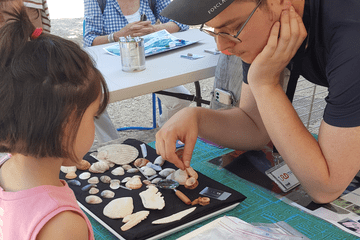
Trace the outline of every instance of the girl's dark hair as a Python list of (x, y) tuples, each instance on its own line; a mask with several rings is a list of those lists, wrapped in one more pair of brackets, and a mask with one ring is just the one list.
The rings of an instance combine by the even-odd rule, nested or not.
[(99, 115), (105, 110), (109, 97), (108, 89), (102, 75), (95, 67), (93, 62), (87, 54), (75, 43), (47, 33), (42, 33), (37, 39), (31, 40), (30, 36), (35, 29), (28, 17), (22, 1), (12, 1), (12, 11), (0, 13), (0, 17), (4, 14), (6, 22), (0, 30), (0, 152), (18, 153), (38, 158), (47, 157), (70, 158), (76, 161), (76, 156), (73, 148), (81, 120), (86, 109), (101, 95), (101, 102), (98, 113)]

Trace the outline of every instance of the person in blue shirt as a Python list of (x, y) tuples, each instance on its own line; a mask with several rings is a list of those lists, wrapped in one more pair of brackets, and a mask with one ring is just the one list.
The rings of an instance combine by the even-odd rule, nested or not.
[[(158, 154), (182, 169), (190, 166), (191, 157), (198, 135), (222, 146), (240, 150), (252, 150), (261, 149), (271, 140), (282, 157), (308, 194), (316, 203), (328, 203), (339, 197), (347, 187), (360, 169), (360, 40), (360, 2), (356, 0), (286, 0), (175, 0), (160, 14), (177, 21), (191, 25), (202, 24), (201, 30), (215, 37), (218, 50), (228, 52), (242, 58), (244, 73), (239, 108), (219, 111), (202, 108), (186, 108), (180, 111), (164, 125), (156, 135), (156, 149)], [(284, 73), (290, 67), (292, 77), (301, 75), (306, 79), (316, 84), (328, 87), (329, 95), (325, 98), (326, 105), (318, 136), (318, 142), (306, 128), (297, 114), (284, 90)], [(175, 142), (180, 139), (185, 145), (183, 156), (181, 160), (175, 153)]]
[[(100, 8), (99, 3), (95, 0), (85, 0), (84, 5), (85, 9), (84, 14), (85, 23), (84, 46), (89, 46), (103, 44), (116, 41), (121, 37), (132, 36), (132, 37), (141, 36), (155, 32), (164, 29), (171, 33), (187, 30), (189, 26), (176, 22), (160, 15), (160, 13), (172, 0), (157, 0), (155, 4), (154, 13), (150, 7), (148, 0), (107, 0), (103, 14)], [(146, 21), (140, 21), (141, 14), (145, 14), (147, 19)], [(160, 23), (156, 24), (159, 20)]]

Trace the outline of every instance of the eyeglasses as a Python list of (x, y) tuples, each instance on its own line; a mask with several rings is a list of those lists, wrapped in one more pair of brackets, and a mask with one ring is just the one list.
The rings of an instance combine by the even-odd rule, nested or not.
[(219, 36), (223, 37), (231, 41), (237, 42), (241, 44), (242, 40), (238, 38), (239, 35), (246, 25), (252, 16), (260, 5), (262, 1), (263, 0), (260, 0), (255, 8), (251, 13), (250, 15), (237, 33), (238, 34), (234, 35), (227, 33), (223, 32), (215, 33), (215, 32), (208, 29), (204, 28), (204, 24), (201, 25), (200, 30), (201, 31), (209, 35), (214, 37)]

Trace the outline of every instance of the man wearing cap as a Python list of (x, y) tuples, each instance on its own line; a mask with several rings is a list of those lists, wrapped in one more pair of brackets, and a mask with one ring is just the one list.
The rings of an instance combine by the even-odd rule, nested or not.
[[(201, 30), (214, 36), (220, 51), (227, 51), (243, 59), (244, 77), (239, 108), (220, 111), (202, 108), (187, 108), (179, 112), (163, 126), (156, 136), (156, 148), (159, 155), (183, 169), (189, 166), (193, 149), (198, 135), (226, 147), (242, 150), (260, 149), (271, 140), (285, 161), (307, 192), (315, 202), (322, 203), (330, 202), (340, 196), (360, 169), (360, 3), (356, 0), (341, 1), (311, 0), (256, 0), (252, 1), (236, 0), (175, 0), (161, 13), (167, 17), (187, 25), (202, 24)], [(291, 70), (291, 79), (300, 74), (313, 83), (328, 87), (329, 92), (317, 142), (304, 126), (283, 89), (283, 76), (285, 67)], [(179, 159), (175, 153), (175, 142), (178, 138), (185, 143), (183, 158)]]

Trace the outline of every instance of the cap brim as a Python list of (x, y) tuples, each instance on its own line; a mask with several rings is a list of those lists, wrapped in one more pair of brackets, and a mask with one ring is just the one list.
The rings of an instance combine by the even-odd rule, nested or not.
[(231, 4), (235, 0), (173, 0), (160, 14), (163, 16), (183, 24), (192, 25), (197, 25), (205, 23), (211, 20)]

